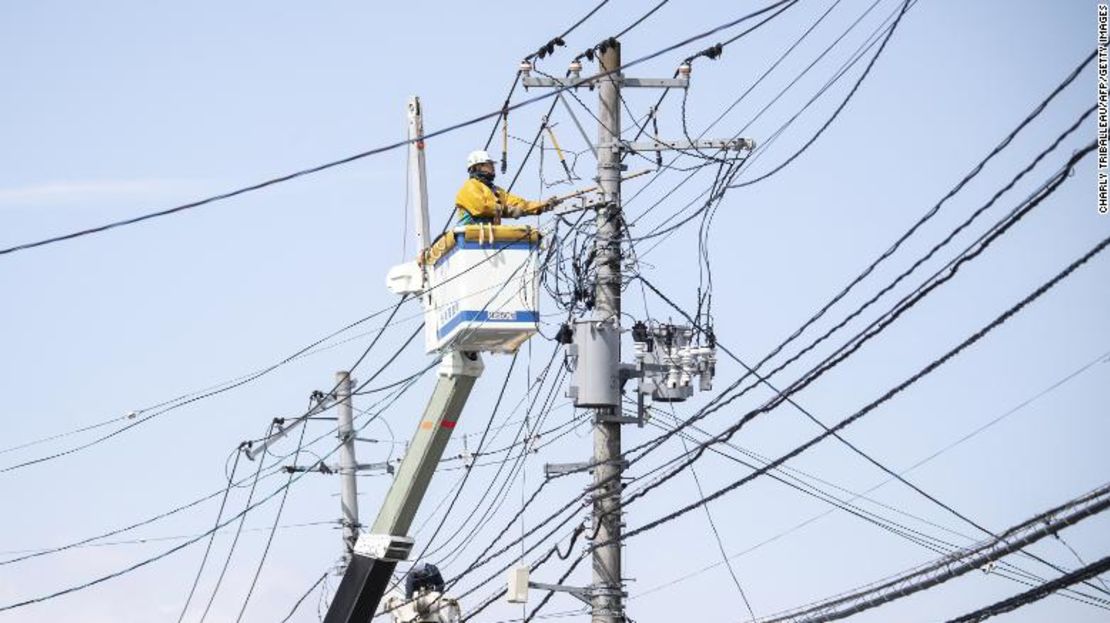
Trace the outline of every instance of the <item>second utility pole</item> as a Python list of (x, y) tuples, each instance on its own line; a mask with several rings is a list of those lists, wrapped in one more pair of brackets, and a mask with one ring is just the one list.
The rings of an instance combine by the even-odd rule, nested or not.
[(344, 541), (342, 564), (344, 570), (351, 558), (354, 546), (359, 536), (359, 519), (357, 491), (357, 474), (358, 466), (355, 454), (355, 434), (353, 424), (353, 406), (351, 400), (352, 380), (348, 371), (338, 371), (336, 375), (336, 400), (338, 404), (338, 435), (341, 443), (338, 470), (341, 481), (341, 519)]
[[(621, 176), (620, 113), (621, 63), (620, 44), (614, 41), (599, 55), (600, 72), (614, 71), (599, 81), (598, 181), (604, 204), (597, 212), (595, 305), (596, 321), (612, 323), (617, 329), (617, 359), (619, 363), (619, 329), (621, 313)], [(593, 623), (624, 623), (621, 537), (623, 520), (621, 508), (622, 474), (620, 404), (615, 407), (599, 407), (594, 418), (594, 437), (593, 471), (595, 488), (592, 505), (594, 542), (603, 544), (593, 550), (593, 579), (591, 605)], [(618, 370), (604, 370), (599, 367), (594, 373), (609, 377), (603, 382), (614, 383), (619, 375)]]

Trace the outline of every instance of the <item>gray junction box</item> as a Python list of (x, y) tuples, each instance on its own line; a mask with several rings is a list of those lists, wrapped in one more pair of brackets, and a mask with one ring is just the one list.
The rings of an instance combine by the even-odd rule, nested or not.
[(621, 387), (619, 375), (620, 343), (619, 328), (613, 320), (582, 319), (574, 322), (574, 341), (569, 350), (574, 373), (573, 383), (568, 390), (568, 397), (572, 398), (576, 407), (585, 408), (619, 407), (621, 403)]

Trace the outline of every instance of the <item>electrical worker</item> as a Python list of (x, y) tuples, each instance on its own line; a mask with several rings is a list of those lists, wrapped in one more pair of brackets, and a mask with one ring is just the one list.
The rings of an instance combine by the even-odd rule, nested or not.
[(494, 184), (495, 170), (495, 162), (485, 150), (478, 150), (470, 153), (467, 158), (467, 166), (469, 177), (458, 192), (456, 198), (456, 207), (458, 211), (458, 223), (462, 225), (477, 224), (500, 224), (502, 217), (517, 218), (528, 215), (536, 215), (550, 209), (558, 204), (558, 200), (553, 198), (546, 201), (529, 201), (510, 193)]

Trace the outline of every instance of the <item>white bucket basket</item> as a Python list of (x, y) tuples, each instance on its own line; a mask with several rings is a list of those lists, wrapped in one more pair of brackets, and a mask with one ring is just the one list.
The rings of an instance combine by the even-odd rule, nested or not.
[(424, 251), (422, 258), (426, 281), (424, 293), (426, 350), (430, 353), (451, 350), (477, 352), (511, 353), (537, 332), (539, 317), (538, 309), (536, 257), (540, 244), (540, 232), (526, 226), (469, 225), (448, 231)]

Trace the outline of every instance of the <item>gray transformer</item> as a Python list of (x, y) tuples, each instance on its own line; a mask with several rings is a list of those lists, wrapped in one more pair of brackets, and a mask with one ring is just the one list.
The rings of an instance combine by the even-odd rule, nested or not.
[[(585, 408), (619, 407), (621, 402), (621, 384), (618, 370), (620, 357), (620, 338), (619, 329), (612, 320), (581, 319), (574, 322), (573, 327), (574, 342), (568, 348), (570, 363), (574, 371), (573, 383), (568, 389), (568, 397), (572, 398), (576, 407)], [(608, 374), (599, 374), (597, 370), (606, 370)]]

